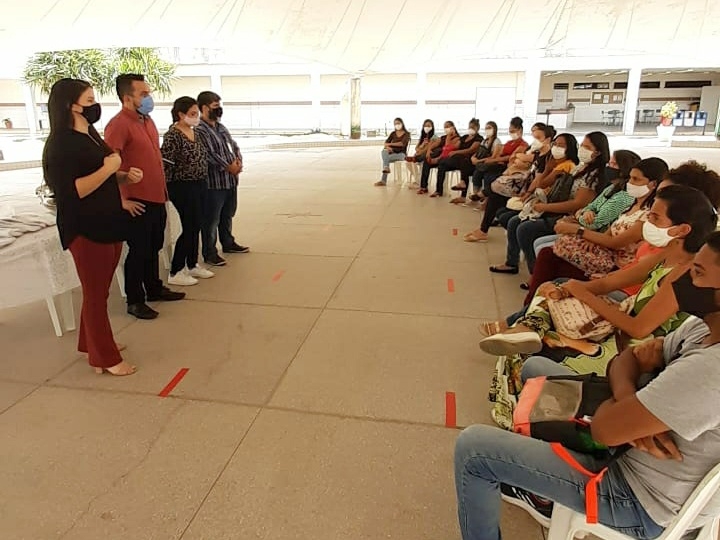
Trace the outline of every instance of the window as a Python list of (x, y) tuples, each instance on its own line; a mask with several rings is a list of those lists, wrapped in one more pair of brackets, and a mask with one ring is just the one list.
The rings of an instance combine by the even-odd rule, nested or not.
[(606, 82), (585, 82), (581, 83), (573, 83), (573, 89), (576, 90), (599, 89), (609, 89), (610, 85)]
[[(660, 81), (646, 81), (640, 83), (640, 89), (660, 89)], [(614, 89), (627, 89), (628, 82), (615, 82), (613, 86)]]
[(665, 88), (700, 88), (706, 86), (712, 86), (712, 81), (706, 80), (696, 80), (694, 81), (666, 81), (664, 85)]
[(569, 83), (554, 83), (553, 88), (555, 90), (565, 90), (569, 89)]

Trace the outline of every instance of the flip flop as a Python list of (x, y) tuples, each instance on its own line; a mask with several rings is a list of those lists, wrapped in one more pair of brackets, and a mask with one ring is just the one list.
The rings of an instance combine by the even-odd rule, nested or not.
[(478, 329), (481, 335), (486, 338), (500, 333), (503, 331), (500, 326), (500, 321), (493, 321), (491, 322), (485, 322), (480, 325)]
[(533, 354), (542, 351), (542, 341), (538, 334), (534, 332), (518, 332), (520, 333), (500, 334), (495, 334), (484, 339), (479, 342), (479, 346), (484, 352), (498, 356), (506, 356), (516, 354)]
[(494, 265), (489, 267), (490, 272), (494, 273), (515, 275), (519, 273), (519, 269), (517, 267), (501, 268), (500, 269), (500, 265)]
[(481, 242), (487, 242), (488, 238), (486, 237), (482, 238), (475, 236), (472, 232), (465, 235), (464, 234), (463, 240), (466, 242), (474, 243)]

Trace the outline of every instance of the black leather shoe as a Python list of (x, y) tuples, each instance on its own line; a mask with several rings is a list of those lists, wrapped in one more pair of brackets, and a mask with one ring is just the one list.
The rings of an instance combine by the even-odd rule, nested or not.
[(186, 297), (186, 293), (178, 292), (173, 291), (166, 287), (163, 287), (159, 295), (155, 296), (148, 296), (147, 300), (151, 302), (157, 302), (161, 301), (168, 302), (178, 301), (183, 299)]
[(227, 247), (223, 247), (223, 252), (227, 254), (239, 253), (241, 254), (250, 252), (250, 247), (238, 245), (237, 243), (233, 243), (233, 244)]
[(138, 303), (136, 304), (129, 304), (127, 308), (127, 313), (139, 319), (144, 320), (152, 320), (158, 317), (159, 313), (148, 306), (144, 303)]

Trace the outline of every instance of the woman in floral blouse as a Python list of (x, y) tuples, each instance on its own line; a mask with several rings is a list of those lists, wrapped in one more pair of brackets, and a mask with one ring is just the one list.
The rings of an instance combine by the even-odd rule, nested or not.
[(198, 125), (200, 117), (197, 101), (190, 97), (181, 97), (175, 101), (172, 110), (173, 123), (164, 137), (161, 150), (163, 157), (169, 197), (179, 214), (182, 225), (182, 233), (176, 242), (168, 283), (177, 286), (186, 286), (198, 284), (198, 278), (205, 279), (213, 277), (214, 273), (198, 264), (199, 243), (204, 197), (208, 173), (207, 153), (204, 145), (197, 141), (194, 127)]

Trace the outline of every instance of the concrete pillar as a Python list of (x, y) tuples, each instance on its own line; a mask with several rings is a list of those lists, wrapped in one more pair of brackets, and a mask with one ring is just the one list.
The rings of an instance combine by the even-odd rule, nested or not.
[(524, 125), (528, 128), (537, 122), (537, 114), (540, 90), (541, 71), (537, 68), (529, 67), (524, 74), (523, 110)]
[(638, 107), (640, 86), (642, 72), (642, 68), (635, 67), (629, 70), (627, 88), (625, 98), (625, 103), (623, 125), (623, 133), (626, 135), (632, 135), (635, 129), (636, 117), (636, 112)]
[[(421, 124), (428, 115), (428, 111), (426, 109), (427, 87), (427, 72), (418, 72), (416, 81), (417, 85), (417, 89), (416, 91), (417, 95), (416, 118), (415, 126), (421, 127)], [(408, 126), (409, 130), (410, 126)]]
[(321, 101), (321, 74), (314, 70), (311, 74), (311, 84), (312, 106), (312, 113), (313, 129), (316, 131), (320, 131), (322, 126)]
[(351, 126), (350, 135), (350, 139), (359, 139), (361, 136), (361, 79), (358, 77), (353, 77), (350, 81), (350, 122)]
[(37, 108), (35, 100), (34, 92), (31, 86), (23, 83), (23, 90), (25, 102), (25, 108), (28, 126), (29, 127), (30, 135), (36, 135), (38, 131), (38, 127)]

